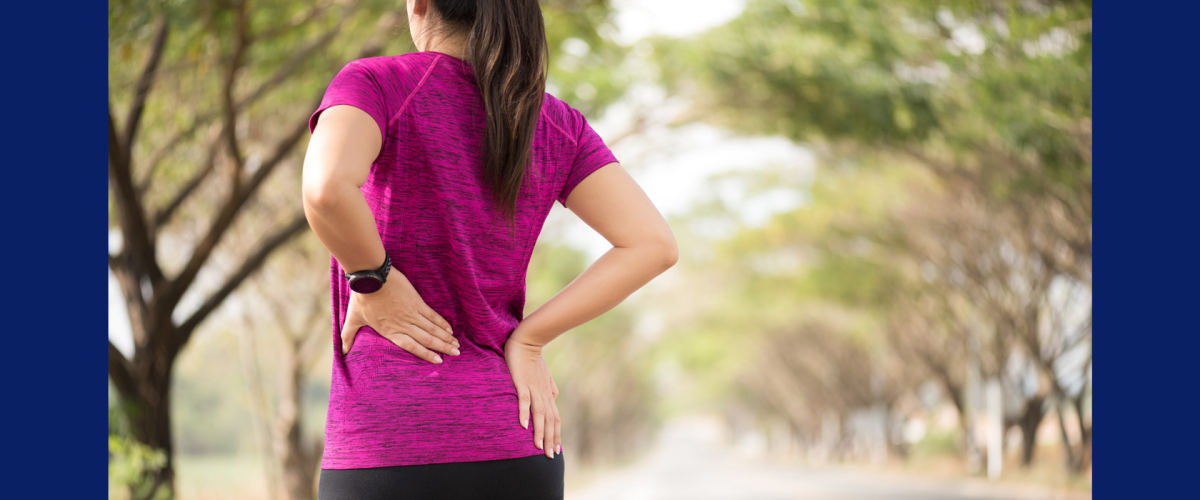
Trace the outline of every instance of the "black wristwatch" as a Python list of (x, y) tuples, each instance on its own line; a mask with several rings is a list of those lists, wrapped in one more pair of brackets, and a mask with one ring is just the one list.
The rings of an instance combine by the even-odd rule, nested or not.
[(367, 294), (375, 292), (381, 289), (386, 280), (391, 268), (390, 256), (385, 254), (385, 261), (379, 269), (360, 271), (343, 275), (348, 279), (350, 288), (355, 292), (363, 294)]

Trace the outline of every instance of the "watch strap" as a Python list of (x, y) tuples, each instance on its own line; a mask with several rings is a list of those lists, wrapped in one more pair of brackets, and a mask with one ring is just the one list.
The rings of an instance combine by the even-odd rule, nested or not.
[(391, 267), (390, 256), (385, 253), (385, 259), (382, 265), (378, 269), (358, 271), (351, 273), (347, 273), (343, 272), (343, 276), (348, 280), (355, 277), (373, 277), (380, 280), (381, 284), (385, 283)]

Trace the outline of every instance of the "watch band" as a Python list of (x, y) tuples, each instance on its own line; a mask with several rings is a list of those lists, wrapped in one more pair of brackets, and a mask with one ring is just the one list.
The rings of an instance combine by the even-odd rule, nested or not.
[(343, 273), (343, 275), (348, 281), (350, 288), (354, 291), (360, 293), (372, 293), (379, 290), (385, 283), (391, 267), (390, 256), (385, 253), (385, 258), (384, 262), (378, 269), (359, 271), (351, 273)]

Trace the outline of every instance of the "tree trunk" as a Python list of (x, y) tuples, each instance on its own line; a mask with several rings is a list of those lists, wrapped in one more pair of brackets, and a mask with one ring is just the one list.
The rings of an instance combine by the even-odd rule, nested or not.
[(323, 442), (319, 441), (312, 444), (306, 444), (300, 431), (301, 424), (297, 421), (290, 426), (283, 453), (282, 462), (281, 479), (288, 498), (295, 500), (310, 500), (315, 498), (315, 479), (319, 472), (319, 463), (323, 448)]
[(289, 357), (286, 368), (291, 377), (287, 378), (275, 428), (276, 458), (280, 466), (282, 486), (290, 500), (310, 500), (315, 498), (314, 483), (314, 475), (318, 473), (318, 465), (322, 455), (323, 441), (312, 444), (306, 443), (302, 432), (302, 419), (300, 415), (302, 386), (304, 377), (302, 366), (295, 363), (295, 355)]
[(1076, 467), (1072, 472), (1076, 474), (1080, 474), (1090, 466), (1092, 457), (1092, 428), (1090, 422), (1086, 422), (1083, 413), (1083, 398), (1087, 391), (1080, 391), (1079, 395), (1072, 399), (1075, 409), (1081, 433), (1081, 448), (1079, 456), (1076, 462)]
[(1068, 470), (1073, 474), (1077, 473), (1076, 468), (1077, 459), (1073, 444), (1071, 442), (1066, 426), (1065, 398), (1060, 395), (1056, 403), (1057, 413), (1062, 444), (1063, 449), (1066, 455)]
[(159, 401), (155, 404), (147, 406), (148, 419), (139, 425), (140, 432), (135, 433), (141, 436), (140, 441), (155, 448), (163, 450), (167, 458), (164, 466), (160, 469), (151, 473), (149, 477), (151, 483), (155, 485), (144, 498), (148, 499), (155, 498), (154, 492), (161, 486), (168, 492), (168, 498), (174, 498), (175, 494), (174, 454), (171, 439), (170, 398), (169, 382), (158, 389)]
[[(311, 500), (315, 497), (315, 483), (323, 450), (323, 442), (306, 443), (302, 431), (302, 396), (306, 367), (310, 364), (313, 351), (312, 344), (319, 342), (320, 336), (303, 337), (304, 328), (297, 332), (288, 328), (287, 308), (276, 307), (276, 323), (284, 328), (285, 347), (278, 352), (281, 364), (279, 368), (285, 376), (279, 386), (275, 411), (267, 404), (268, 394), (261, 376), (255, 336), (267, 331), (263, 324), (247, 317), (247, 327), (241, 336), (243, 367), (253, 399), (254, 416), (262, 430), (263, 453), (268, 472), (268, 489), (270, 499)], [(312, 308), (314, 312), (304, 324), (312, 324), (320, 308)]]
[(1037, 430), (1044, 417), (1043, 408), (1045, 397), (1040, 395), (1035, 395), (1026, 401), (1022, 414), (1018, 422), (1019, 427), (1022, 433), (1022, 467), (1028, 468), (1032, 463), (1035, 454), (1036, 444)]
[(146, 380), (138, 386), (137, 394), (120, 394), (123, 400), (133, 402), (134, 409), (129, 416), (131, 430), (136, 441), (161, 451), (166, 455), (166, 461), (162, 468), (148, 471), (145, 480), (149, 487), (131, 486), (130, 498), (134, 500), (148, 500), (161, 497), (160, 491), (166, 490), (166, 498), (175, 498), (175, 488), (174, 459), (171, 436), (170, 401), (170, 376), (161, 378)]

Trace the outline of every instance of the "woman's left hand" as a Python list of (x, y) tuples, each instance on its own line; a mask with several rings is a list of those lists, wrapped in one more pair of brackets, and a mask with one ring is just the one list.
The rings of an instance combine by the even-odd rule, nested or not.
[(460, 343), (453, 336), (450, 324), (441, 316), (427, 305), (408, 279), (393, 266), (382, 289), (370, 294), (351, 293), (344, 324), (341, 331), (342, 351), (345, 355), (352, 349), (359, 329), (364, 326), (370, 326), (379, 334), (399, 347), (431, 363), (441, 363), (442, 359), (435, 351), (454, 356), (460, 355)]
[(520, 337), (515, 331), (504, 344), (505, 358), (519, 398), (519, 420), (523, 428), (527, 428), (531, 415), (534, 428), (534, 443), (539, 449), (543, 449), (548, 457), (553, 458), (556, 452), (561, 453), (561, 435), (560, 418), (555, 402), (558, 392), (549, 369), (542, 355), (542, 346), (522, 342)]

